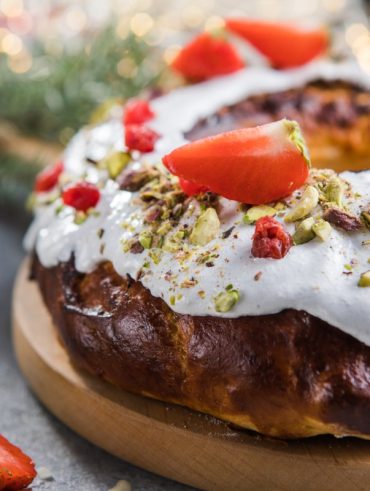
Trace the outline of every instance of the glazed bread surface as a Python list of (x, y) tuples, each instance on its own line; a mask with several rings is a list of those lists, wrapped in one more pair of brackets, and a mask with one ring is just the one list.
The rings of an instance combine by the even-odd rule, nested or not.
[(278, 314), (230, 319), (211, 317), (195, 317), (174, 313), (162, 299), (154, 297), (141, 283), (118, 275), (109, 262), (101, 263), (91, 274), (78, 273), (72, 261), (50, 268), (44, 268), (35, 256), (32, 271), (61, 339), (73, 362), (79, 367), (110, 382), (123, 389), (154, 398), (187, 406), (248, 429), (256, 430), (266, 435), (288, 438), (306, 437), (326, 433), (337, 435), (354, 435), (365, 438), (370, 438), (370, 348), (334, 327), (302, 311), (286, 310)]

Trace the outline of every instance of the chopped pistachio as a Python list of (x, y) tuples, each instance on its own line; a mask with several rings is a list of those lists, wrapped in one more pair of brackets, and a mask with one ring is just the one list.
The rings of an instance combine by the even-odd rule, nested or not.
[(129, 153), (120, 151), (112, 153), (107, 156), (101, 161), (100, 161), (98, 165), (100, 168), (107, 169), (110, 177), (114, 179), (118, 176), (131, 160), (131, 157)]
[(164, 251), (174, 253), (178, 251), (180, 249), (181, 245), (180, 241), (173, 235), (166, 237), (164, 242), (162, 248)]
[(55, 214), (58, 215), (60, 214), (65, 207), (65, 205), (63, 204), (59, 204), (55, 209)]
[(351, 264), (345, 264), (344, 267), (347, 271), (351, 271), (353, 268)]
[(243, 219), (244, 223), (249, 224), (254, 224), (258, 219), (263, 217), (266, 216), (272, 216), (276, 215), (277, 211), (276, 208), (273, 208), (269, 206), (263, 205), (257, 205), (259, 206), (254, 206), (250, 208), (244, 216)]
[(325, 196), (329, 202), (333, 203), (339, 207), (342, 207), (343, 205), (344, 189), (343, 182), (338, 176), (334, 175), (329, 180), (326, 187), (324, 192)]
[(293, 235), (293, 240), (295, 245), (300, 245), (310, 241), (315, 237), (315, 234), (313, 230), (314, 220), (315, 219), (311, 217), (304, 220), (300, 223), (297, 225), (295, 233)]
[(158, 228), (156, 232), (160, 235), (165, 235), (170, 231), (172, 227), (170, 222), (168, 221), (166, 221), (162, 223), (161, 224)]
[(186, 231), (184, 230), (177, 230), (174, 234), (174, 236), (175, 240), (182, 241), (186, 236)]
[(277, 212), (285, 210), (287, 206), (286, 205), (285, 203), (281, 202), (277, 202), (274, 207)]
[(77, 211), (75, 215), (74, 222), (75, 224), (79, 225), (85, 222), (88, 217), (88, 216), (85, 212), (81, 211)]
[(204, 246), (216, 237), (220, 229), (220, 221), (217, 214), (216, 210), (213, 208), (208, 208), (204, 211), (203, 211), (197, 220), (193, 229), (190, 235), (190, 242), (195, 245), (199, 245)]
[(370, 258), (368, 258), (367, 262), (370, 263)]
[(305, 217), (317, 206), (319, 199), (319, 194), (316, 188), (311, 185), (307, 186), (302, 195), (301, 199), (294, 209), (284, 217), (286, 222), (293, 222), (301, 219)]
[(313, 232), (315, 233), (317, 237), (323, 241), (324, 241), (328, 240), (331, 234), (332, 228), (329, 222), (326, 221), (322, 219), (319, 219), (313, 226)]
[(215, 298), (215, 308), (217, 312), (222, 312), (224, 313), (230, 311), (237, 302), (239, 301), (240, 297), (238, 290), (234, 289), (230, 289), (219, 293)]
[(205, 292), (206, 291), (201, 290), (197, 292), (199, 293), (198, 294), (200, 298), (204, 299), (206, 295)]
[(361, 214), (361, 218), (364, 223), (366, 227), (366, 228), (370, 229), (370, 212), (368, 211), (363, 211)]
[(161, 262), (161, 251), (149, 251), (149, 255), (151, 258), (154, 264), (157, 265)]
[(175, 295), (171, 295), (170, 298), (170, 303), (173, 307), (175, 305), (176, 301), (176, 299)]
[(370, 287), (370, 271), (368, 271), (363, 273), (362, 273), (358, 282), (358, 286), (361, 287)]
[(152, 236), (149, 232), (145, 231), (144, 230), (141, 234), (140, 232), (139, 239), (138, 237), (139, 242), (145, 250), (146, 249), (150, 249), (150, 248), (152, 244)]

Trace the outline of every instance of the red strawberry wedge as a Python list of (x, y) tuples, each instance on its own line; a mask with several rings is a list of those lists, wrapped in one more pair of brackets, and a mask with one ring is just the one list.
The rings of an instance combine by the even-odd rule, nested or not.
[(304, 65), (322, 53), (327, 49), (329, 40), (327, 31), (321, 28), (309, 29), (298, 28), (288, 24), (230, 18), (226, 20), (226, 28), (230, 31), (246, 40), (250, 43), (259, 51), (268, 58), (273, 66), (277, 68), (289, 68)]
[(262, 204), (271, 202), (287, 196), (302, 185), (308, 177), (310, 164), (308, 153), (300, 128), (297, 122), (284, 119), (279, 121), (261, 126), (236, 130), (220, 134), (189, 143), (174, 150), (163, 158), (164, 165), (174, 174), (195, 184), (206, 187), (211, 191), (230, 199), (249, 204)]
[(189, 80), (196, 82), (206, 80), (221, 75), (232, 73), (242, 68), (245, 64), (233, 45), (223, 37), (208, 33), (201, 33), (181, 50), (172, 63), (172, 68)]
[(26, 455), (17, 447), (10, 443), (7, 439), (0, 435), (0, 490), (13, 491), (24, 489), (33, 481), (36, 476), (35, 466), (30, 458)]

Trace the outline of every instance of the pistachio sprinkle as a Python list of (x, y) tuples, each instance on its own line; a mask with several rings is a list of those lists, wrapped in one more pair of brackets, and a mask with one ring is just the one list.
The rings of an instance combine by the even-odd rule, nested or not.
[(110, 177), (114, 179), (118, 176), (129, 163), (131, 160), (131, 155), (126, 152), (118, 151), (108, 155), (102, 160), (98, 163), (98, 167), (103, 169), (107, 169)]
[(220, 292), (215, 298), (215, 307), (216, 311), (224, 313), (230, 311), (234, 306), (240, 299), (239, 291), (235, 289), (231, 287), (232, 288), (226, 288), (224, 292)]
[(197, 220), (189, 238), (192, 244), (197, 245), (204, 246), (216, 237), (219, 232), (220, 228), (220, 221), (217, 214), (216, 210), (213, 208), (208, 208), (204, 211), (203, 211)]
[(293, 236), (293, 241), (295, 245), (300, 245), (310, 241), (315, 238), (315, 232), (313, 231), (314, 221), (314, 217), (307, 218), (299, 223)]
[(318, 238), (323, 241), (323, 242), (328, 240), (331, 234), (332, 230), (330, 223), (322, 219), (319, 219), (312, 227), (313, 231)]
[(253, 224), (260, 218), (267, 216), (275, 216), (277, 212), (278, 211), (274, 208), (269, 206), (263, 205), (257, 205), (259, 206), (254, 206), (250, 208), (244, 216), (243, 219), (244, 223), (249, 224)]
[(307, 186), (302, 195), (301, 199), (293, 210), (285, 216), (285, 222), (294, 222), (299, 220), (305, 217), (310, 214), (313, 209), (317, 206), (319, 199), (319, 193), (314, 186)]
[(361, 287), (370, 287), (370, 271), (368, 271), (363, 273), (362, 273), (358, 282), (358, 286)]

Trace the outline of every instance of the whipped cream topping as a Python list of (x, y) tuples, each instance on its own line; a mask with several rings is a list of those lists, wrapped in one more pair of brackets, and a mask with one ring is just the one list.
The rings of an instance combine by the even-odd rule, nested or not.
[[(369, 269), (370, 246), (361, 245), (369, 238), (369, 232), (346, 233), (333, 229), (330, 239), (325, 242), (314, 240), (301, 246), (293, 247), (285, 258), (278, 260), (253, 258), (250, 252), (254, 227), (243, 223), (239, 204), (223, 198), (219, 200), (219, 216), (221, 227), (218, 236), (204, 246), (189, 246), (186, 256), (160, 250), (157, 258), (153, 261), (153, 251), (149, 250), (136, 254), (124, 249), (123, 244), (145, 229), (143, 212), (137, 194), (120, 190), (117, 183), (107, 178), (105, 172), (88, 163), (87, 159), (100, 160), (113, 151), (125, 149), (121, 119), (119, 115), (99, 125), (82, 129), (71, 142), (64, 155), (65, 170), (77, 179), (81, 176), (102, 186), (101, 197), (94, 214), (81, 224), (75, 224), (74, 209), (67, 207), (57, 214), (61, 201), (59, 197), (50, 204), (37, 207), (35, 219), (24, 240), (27, 250), (35, 249), (42, 264), (46, 267), (52, 267), (74, 255), (76, 268), (82, 272), (91, 272), (100, 261), (110, 260), (118, 274), (139, 278), (154, 296), (161, 297), (175, 312), (193, 315), (210, 315), (234, 318), (245, 315), (273, 314), (287, 308), (303, 310), (324, 320), (370, 346), (370, 312), (369, 289), (357, 287), (357, 282), (361, 273)], [(248, 68), (231, 75), (188, 87), (180, 88), (151, 102), (156, 115), (150, 126), (162, 135), (156, 146), (155, 152), (141, 156), (140, 160), (131, 164), (132, 169), (140, 168), (143, 162), (158, 163), (164, 154), (185, 143), (184, 133), (192, 128), (199, 119), (211, 115), (222, 106), (235, 103), (249, 96), (264, 92), (276, 92), (300, 86), (314, 79), (351, 81), (370, 89), (370, 79), (353, 63), (335, 64), (328, 62), (315, 62), (300, 69), (285, 71), (276, 71), (262, 67)], [(359, 173), (344, 172), (341, 176), (352, 185), (353, 192), (361, 196), (350, 205), (353, 212), (370, 204), (370, 171)], [(230, 284), (239, 291), (240, 299), (229, 312), (221, 313), (215, 311), (215, 297)], [(199, 203), (194, 199), (192, 213), (186, 213), (180, 221), (179, 228), (185, 224), (191, 227), (199, 215)], [(209, 255), (212, 259), (212, 268), (206, 262), (198, 260)], [(295, 227), (288, 224), (287, 229), (292, 233)], [(350, 275), (345, 267), (351, 263)], [(224, 234), (232, 228), (232, 233)]]

